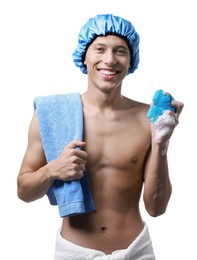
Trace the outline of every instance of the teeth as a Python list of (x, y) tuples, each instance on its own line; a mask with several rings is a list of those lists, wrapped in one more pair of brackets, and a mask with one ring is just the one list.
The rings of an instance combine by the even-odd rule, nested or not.
[(115, 75), (117, 73), (115, 72), (114, 72), (106, 70), (100, 70), (100, 72), (106, 75)]

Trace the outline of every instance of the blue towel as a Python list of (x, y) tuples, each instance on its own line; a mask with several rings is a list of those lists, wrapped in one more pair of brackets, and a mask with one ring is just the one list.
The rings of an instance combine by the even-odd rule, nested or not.
[(150, 107), (148, 111), (147, 115), (151, 122), (154, 123), (160, 115), (161, 116), (166, 110), (170, 110), (174, 111), (175, 110), (171, 105), (171, 101), (174, 99), (168, 94), (164, 94), (164, 92), (161, 88), (159, 91), (158, 89), (155, 93), (152, 102), (153, 100), (153, 106)]
[[(47, 162), (54, 160), (59, 156), (67, 144), (69, 144), (74, 139), (82, 141), (83, 135), (83, 115), (81, 98), (79, 93), (71, 93), (69, 94), (61, 94), (38, 97), (35, 98), (34, 103), (34, 109), (37, 114), (41, 137)], [(56, 180), (47, 193), (48, 198), (51, 205), (58, 205), (59, 209), (60, 217), (63, 217), (86, 213), (95, 210), (95, 208), (86, 171), (85, 171), (84, 176), (81, 180), (68, 181), (66, 182), (60, 180)]]

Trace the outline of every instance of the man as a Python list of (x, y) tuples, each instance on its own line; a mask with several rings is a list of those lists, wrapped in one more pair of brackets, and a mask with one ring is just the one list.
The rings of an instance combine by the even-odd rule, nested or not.
[(80, 30), (78, 45), (73, 54), (74, 63), (84, 72), (88, 74), (88, 82), (87, 91), (82, 94), (54, 95), (46, 97), (39, 97), (35, 99), (35, 111), (29, 130), (28, 144), (18, 177), (18, 195), (20, 199), (29, 202), (40, 198), (47, 194), (51, 204), (58, 204), (63, 226), (58, 231), (54, 259), (86, 259), (126, 259), (151, 260), (155, 259), (152, 244), (147, 225), (142, 219), (139, 209), (139, 202), (143, 188), (143, 198), (146, 210), (153, 217), (159, 216), (165, 212), (171, 195), (171, 185), (168, 172), (167, 151), (169, 140), (178, 122), (178, 118), (183, 108), (183, 104), (175, 100), (166, 92), (164, 95), (171, 97), (171, 109), (165, 113), (165, 118), (161, 115), (157, 124), (151, 122), (147, 116), (150, 106), (130, 99), (121, 94), (122, 83), (127, 74), (133, 73), (138, 66), (139, 60), (139, 36), (132, 24), (128, 21), (120, 17), (107, 14), (105, 15), (98, 15), (88, 21)]

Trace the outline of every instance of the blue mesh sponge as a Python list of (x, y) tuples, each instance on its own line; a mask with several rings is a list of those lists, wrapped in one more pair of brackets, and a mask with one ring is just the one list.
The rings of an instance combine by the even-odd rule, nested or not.
[(84, 56), (89, 45), (95, 38), (95, 37), (104, 35), (112, 33), (112, 34), (119, 35), (128, 40), (128, 42), (131, 46), (132, 52), (133, 52), (132, 67), (129, 69), (128, 74), (133, 73), (138, 66), (139, 60), (139, 36), (134, 27), (130, 22), (118, 16), (114, 16), (111, 14), (99, 14), (94, 17), (89, 19), (87, 23), (82, 27), (79, 33), (78, 40), (78, 44), (75, 50), (72, 55), (75, 65), (80, 68), (81, 71), (85, 74), (87, 74), (87, 69), (83, 62)]
[(168, 94), (164, 94), (164, 92), (161, 88), (159, 91), (158, 89), (155, 93), (152, 102), (153, 100), (153, 106), (150, 107), (148, 111), (147, 115), (151, 122), (154, 123), (160, 115), (161, 116), (166, 110), (170, 110), (174, 111), (175, 110), (171, 105), (171, 101), (174, 99)]

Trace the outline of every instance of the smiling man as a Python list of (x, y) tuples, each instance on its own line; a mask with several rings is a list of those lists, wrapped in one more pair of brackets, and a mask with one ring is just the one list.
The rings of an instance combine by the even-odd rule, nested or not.
[[(147, 224), (142, 219), (139, 208), (139, 203), (142, 191), (145, 208), (150, 215), (155, 217), (165, 213), (171, 194), (171, 185), (169, 177), (167, 157), (167, 150), (170, 138), (178, 122), (178, 119), (184, 104), (173, 99), (170, 105), (175, 109), (170, 111), (170, 117), (174, 119), (170, 129), (163, 134), (158, 135), (147, 115), (150, 105), (129, 99), (121, 94), (122, 83), (125, 77), (137, 69), (139, 61), (139, 36), (131, 22), (120, 17), (109, 14), (103, 14), (90, 19), (80, 30), (78, 44), (73, 54), (73, 60), (83, 73), (87, 74), (87, 90), (82, 94), (78, 93), (37, 97), (34, 102), (35, 110), (29, 130), (28, 146), (18, 176), (18, 195), (20, 199), (29, 202), (40, 198), (47, 194), (51, 204), (58, 205), (62, 224), (57, 234), (54, 260), (79, 260), (108, 259), (121, 260), (125, 259), (134, 260), (154, 260), (155, 256)], [(166, 121), (162, 121), (162, 128)]]

